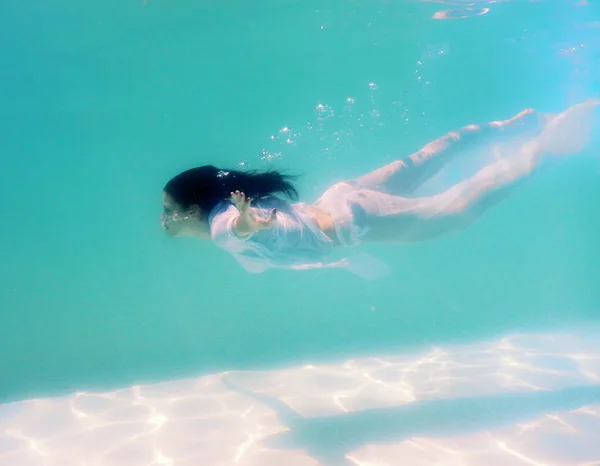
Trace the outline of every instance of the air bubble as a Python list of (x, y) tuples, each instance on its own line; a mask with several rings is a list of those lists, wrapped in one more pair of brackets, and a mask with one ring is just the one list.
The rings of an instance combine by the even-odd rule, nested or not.
[(319, 104), (318, 103), (315, 110), (317, 119), (322, 120), (327, 118), (332, 117), (335, 115), (334, 109), (327, 105)]
[(276, 153), (272, 153), (266, 149), (262, 149), (259, 155), (260, 159), (264, 161), (270, 162), (274, 160), (275, 159), (281, 158), (281, 153), (277, 152)]

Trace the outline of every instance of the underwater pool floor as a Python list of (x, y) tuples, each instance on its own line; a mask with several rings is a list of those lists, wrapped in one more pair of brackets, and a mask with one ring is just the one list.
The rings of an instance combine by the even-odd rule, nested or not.
[(484, 465), (488, 466), (527, 465), (600, 466), (600, 337), (595, 333), (517, 334), (491, 341), (436, 348), (414, 354), (359, 358), (334, 364), (314, 364), (267, 371), (228, 372), (101, 393), (78, 393), (63, 397), (27, 400), (0, 406), (0, 464), (13, 466), (172, 465), (308, 466), (313, 465)]

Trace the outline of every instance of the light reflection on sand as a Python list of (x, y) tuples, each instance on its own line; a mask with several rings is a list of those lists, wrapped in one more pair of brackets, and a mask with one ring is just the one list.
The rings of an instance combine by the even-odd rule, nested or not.
[(490, 342), (438, 348), (416, 355), (391, 355), (350, 360), (335, 364), (317, 364), (270, 371), (232, 372), (130, 388), (107, 393), (83, 393), (57, 398), (29, 400), (0, 406), (0, 464), (13, 466), (126, 465), (255, 465), (266, 466), (353, 465), (503, 465), (600, 466), (600, 338), (595, 334), (517, 335)]

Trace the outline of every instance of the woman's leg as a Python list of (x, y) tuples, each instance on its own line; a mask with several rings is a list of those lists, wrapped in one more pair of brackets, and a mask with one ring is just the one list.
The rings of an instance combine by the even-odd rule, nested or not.
[(479, 171), (471, 178), (458, 184), (438, 195), (420, 198), (405, 198), (369, 190), (363, 190), (358, 202), (362, 208), (366, 229), (361, 241), (370, 242), (395, 242), (420, 241), (437, 237), (466, 226), (494, 205), (503, 199), (523, 180), (538, 167), (544, 156), (571, 154), (581, 151), (588, 144), (593, 128), (595, 108), (600, 102), (591, 100), (571, 107), (551, 120), (542, 134), (525, 143), (508, 156), (498, 157), (497, 161)]
[(483, 125), (469, 125), (448, 134), (430, 143), (415, 153), (405, 158), (393, 162), (379, 169), (351, 181), (361, 187), (378, 191), (397, 196), (408, 196), (413, 192), (423, 183), (435, 175), (442, 169), (476, 143), (515, 133), (535, 135), (540, 132), (548, 116), (532, 109), (527, 109), (507, 120), (490, 122)]
[(364, 209), (366, 232), (360, 240), (367, 242), (414, 242), (432, 239), (465, 227), (494, 205), (506, 197), (518, 183), (534, 170), (538, 163), (541, 152), (537, 146), (533, 145), (522, 150), (521, 154), (510, 161), (500, 160), (479, 171), (471, 178), (456, 185), (443, 193), (434, 196), (417, 198), (407, 198), (389, 195), (374, 191), (366, 191), (360, 206)]

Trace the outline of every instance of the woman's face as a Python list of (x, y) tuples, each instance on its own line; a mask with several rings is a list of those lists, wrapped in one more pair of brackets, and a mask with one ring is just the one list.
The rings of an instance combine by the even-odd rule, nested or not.
[(191, 205), (188, 209), (184, 209), (167, 193), (163, 191), (163, 212), (161, 216), (161, 224), (164, 230), (171, 236), (192, 236), (204, 239), (210, 239), (210, 229), (206, 217), (201, 210), (198, 205)]

